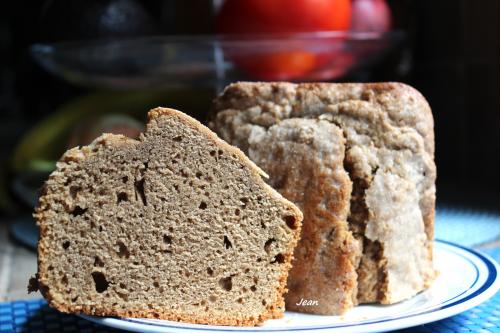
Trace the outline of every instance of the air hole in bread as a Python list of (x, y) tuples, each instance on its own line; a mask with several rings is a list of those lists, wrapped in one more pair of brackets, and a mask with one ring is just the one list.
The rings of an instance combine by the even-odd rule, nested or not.
[(182, 140), (182, 136), (177, 136), (172, 139), (172, 140), (176, 142), (181, 142)]
[(283, 219), (288, 227), (293, 230), (295, 230), (297, 227), (297, 222), (294, 216), (290, 215), (287, 215), (283, 217)]
[(91, 274), (94, 281), (96, 291), (99, 293), (102, 293), (107, 290), (109, 286), (109, 282), (106, 279), (105, 275), (101, 272), (92, 272)]
[(271, 262), (272, 263), (276, 263), (281, 264), (285, 262), (285, 258), (283, 254), (282, 253), (278, 253), (280, 254), (277, 254)]
[(155, 281), (154, 280), (153, 285), (155, 288), (159, 288), (160, 287), (159, 282)]
[(122, 181), (124, 184), (128, 182), (129, 179), (128, 176), (124, 176), (123, 178), (122, 176)]
[(137, 201), (138, 197), (140, 198), (144, 206), (147, 206), (147, 201), (146, 196), (144, 190), (144, 182), (145, 182), (144, 178), (141, 178), (134, 183), (136, 194), (136, 199)]
[(268, 253), (270, 253), (271, 249), (271, 248), (273, 244), (276, 240), (274, 238), (270, 238), (272, 239), (268, 239), (265, 243), (264, 246), (264, 250)]
[(210, 155), (213, 156), (214, 156), (218, 153), (214, 150), (212, 150), (211, 152), (210, 150)]
[[(122, 300), (127, 301), (128, 301), (128, 295), (123, 293), (118, 292), (116, 293)], [(107, 294), (106, 296), (108, 296)]]
[(247, 205), (249, 200), (247, 199), (249, 198), (244, 198), (246, 197), (240, 199), (240, 200), (242, 203), (241, 207), (244, 208), (246, 208)]
[(94, 261), (94, 267), (104, 267), (104, 262), (99, 258), (101, 257), (95, 256)]
[(209, 276), (213, 276), (213, 272), (214, 273), (212, 268), (208, 267), (207, 268), (207, 273)]
[(74, 210), (71, 213), (72, 215), (76, 217), (76, 216), (80, 216), (86, 213), (87, 209), (88, 208), (82, 208), (79, 206), (75, 206)]
[(118, 241), (116, 244), (118, 247), (118, 252), (117, 252), (119, 257), (122, 258), (128, 258), (130, 257), (130, 253), (127, 247), (122, 241)]
[(69, 190), (71, 198), (75, 199), (77, 197), (78, 193), (81, 189), (81, 187), (79, 186), (71, 186)]
[(243, 298), (238, 298), (237, 301), (238, 303), (243, 304), (244, 302)]
[(232, 244), (228, 237), (225, 235), (223, 240), (225, 248), (227, 249), (232, 248)]
[(219, 286), (225, 290), (226, 291), (231, 291), (232, 289), (232, 276), (228, 276), (230, 277), (222, 278), (219, 281)]
[(261, 223), (261, 227), (262, 229), (266, 229), (266, 226), (264, 222), (262, 220)]
[(203, 210), (207, 208), (207, 203), (206, 203), (202, 201), (199, 206), (200, 207), (198, 208)]
[(65, 274), (61, 280), (61, 282), (65, 285), (69, 284), (68, 283), (68, 279), (66, 275)]
[(123, 201), (128, 201), (128, 197), (127, 193), (123, 192), (119, 192), (117, 195), (117, 203), (119, 203)]
[(197, 171), (195, 175), (199, 180), (201, 178), (203, 174), (201, 174), (203, 173), (199, 171), (198, 172)]
[(167, 235), (164, 235), (163, 238), (163, 242), (166, 244), (172, 244), (172, 240), (171, 236)]
[(70, 242), (68, 241), (64, 241), (62, 245), (63, 249), (67, 250), (69, 248), (70, 244)]
[(257, 290), (256, 286), (254, 285), (253, 284), (250, 288), (251, 291), (254, 292)]
[(238, 216), (240, 215), (240, 211), (237, 207), (235, 210), (235, 215)]
[(223, 155), (223, 151), (222, 150), (218, 150), (218, 155)]
[(126, 289), (126, 285), (124, 283), (120, 283), (119, 286), (120, 288), (125, 289)]

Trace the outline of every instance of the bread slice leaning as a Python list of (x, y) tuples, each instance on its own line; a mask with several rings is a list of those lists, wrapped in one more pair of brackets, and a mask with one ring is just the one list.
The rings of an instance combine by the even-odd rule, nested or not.
[(38, 249), (38, 274), (30, 284), (32, 288), (39, 288), (50, 305), (63, 312), (105, 316), (141, 317), (220, 325), (256, 325), (269, 318), (279, 318), (283, 315), (287, 276), (291, 266), (292, 254), (300, 233), (302, 212), (261, 180), (266, 175), (238, 149), (229, 145), (197, 121), (182, 113), (171, 109), (158, 108), (150, 111), (147, 128), (138, 141), (117, 135), (104, 134), (88, 146), (71, 149), (64, 154), (46, 183), (34, 215), (40, 229)]

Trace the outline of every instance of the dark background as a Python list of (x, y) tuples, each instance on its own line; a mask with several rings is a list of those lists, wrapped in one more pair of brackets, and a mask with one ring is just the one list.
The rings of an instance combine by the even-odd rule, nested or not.
[[(498, 47), (500, 43), (500, 2), (496, 0), (394, 0), (389, 2), (393, 11), (394, 26), (407, 32), (407, 40), (376, 67), (350, 73), (339, 81), (400, 81), (411, 84), (425, 95), (434, 111), (436, 138), (436, 160), (438, 168), (438, 202), (496, 207), (500, 193), (500, 107), (499, 102), (500, 84)], [(94, 38), (99, 37), (123, 37), (158, 34), (192, 34), (212, 32), (210, 4), (206, 1), (116, 1), (135, 14), (119, 29), (104, 30), (93, 23), (98, 7), (111, 1), (25, 1), (2, 1), (0, 5), (0, 141), (1, 189), (9, 195), (9, 181), (12, 176), (8, 166), (9, 157), (16, 144), (26, 131), (65, 102), (88, 91), (65, 82), (43, 71), (30, 57), (28, 47), (35, 42)], [(9, 207), (3, 210), (13, 212), (23, 207), (15, 205), (16, 209)]]

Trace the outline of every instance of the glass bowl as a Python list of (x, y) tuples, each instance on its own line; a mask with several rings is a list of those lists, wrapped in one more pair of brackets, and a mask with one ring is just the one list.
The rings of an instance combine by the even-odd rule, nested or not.
[(397, 47), (404, 34), (398, 30), (386, 33), (362, 32), (327, 32), (249, 36), (214, 35), (200, 36), (157, 36), (120, 40), (100, 40), (56, 43), (52, 44), (36, 44), (31, 47), (31, 53), (39, 64), (48, 71), (74, 84), (101, 88), (124, 89), (140, 89), (188, 86), (213, 86), (219, 89), (229, 82), (240, 80), (258, 80), (325, 81), (339, 78), (352, 69), (372, 63), (381, 57), (392, 48)]

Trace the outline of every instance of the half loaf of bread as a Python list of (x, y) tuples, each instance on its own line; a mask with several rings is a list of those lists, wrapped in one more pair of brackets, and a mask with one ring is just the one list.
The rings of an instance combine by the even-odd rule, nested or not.
[(211, 126), (222, 138), (239, 147), (270, 176), (269, 183), (282, 194), (300, 207), (304, 214), (302, 233), (288, 281), (289, 292), (286, 296), (287, 310), (324, 314), (339, 314), (359, 303), (377, 302), (387, 304), (405, 300), (428, 287), (435, 277), (432, 258), (435, 194), (434, 134), (432, 113), (426, 100), (415, 89), (400, 83), (347, 84), (316, 83), (293, 84), (284, 82), (268, 83), (241, 83), (229, 85), (214, 103), (215, 114)]

